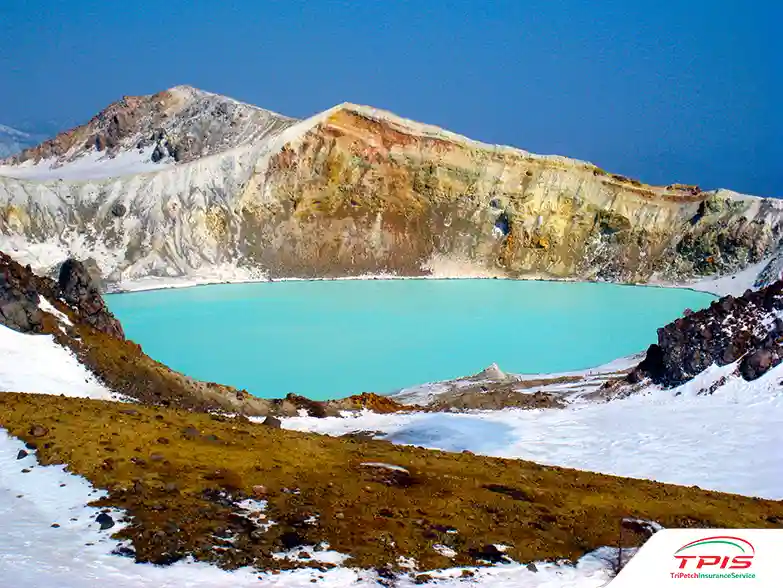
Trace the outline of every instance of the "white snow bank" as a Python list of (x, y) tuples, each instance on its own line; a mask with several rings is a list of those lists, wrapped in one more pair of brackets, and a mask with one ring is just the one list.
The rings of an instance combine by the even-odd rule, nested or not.
[[(234, 588), (257, 587), (306, 588), (315, 585), (330, 588), (371, 588), (379, 585), (375, 572), (339, 567), (324, 572), (314, 569), (284, 571), (278, 574), (259, 573), (246, 568), (228, 572), (207, 564), (184, 561), (165, 567), (134, 563), (132, 559), (111, 554), (120, 544), (109, 535), (120, 527), (101, 532), (95, 520), (100, 510), (85, 504), (104, 496), (82, 478), (66, 472), (62, 466), (39, 466), (33, 454), (17, 461), (17, 453), (24, 445), (0, 428), (0, 517), (3, 523), (0, 544), (0, 577), (13, 580), (13, 588), (92, 588), (96, 586), (111, 586), (115, 588), (139, 588), (150, 586), (161, 588)], [(502, 588), (521, 587), (549, 587), (596, 588), (605, 584), (609, 578), (605, 548), (582, 558), (576, 566), (537, 562), (537, 573), (515, 562), (487, 568), (472, 568), (471, 585)], [(430, 572), (437, 580), (431, 585), (447, 587), (464, 585), (461, 568)], [(341, 560), (335, 552), (311, 550), (313, 554), (336, 563)], [(394, 584), (400, 588), (415, 586), (414, 578), (402, 577)], [(123, 514), (115, 511), (110, 514), (118, 523)]]
[(36, 163), (30, 161), (17, 165), (10, 165), (0, 166), (0, 176), (36, 181), (62, 180), (77, 181), (83, 181), (93, 179), (102, 179), (163, 170), (174, 162), (152, 162), (152, 156), (155, 146), (153, 145), (141, 150), (120, 151), (113, 158), (104, 152), (94, 150), (74, 161), (59, 165), (56, 158), (40, 161)]
[(350, 556), (329, 549), (329, 543), (323, 543), (317, 546), (300, 546), (285, 552), (279, 552), (271, 554), (274, 559), (282, 560), (284, 559), (296, 562), (304, 559), (336, 565), (340, 565), (350, 558)]
[[(283, 428), (337, 435), (362, 430), (384, 431), (391, 442), (458, 452), (465, 450), (491, 456), (528, 459), (541, 463), (684, 485), (694, 485), (714, 490), (783, 500), (783, 390), (777, 383), (783, 379), (783, 363), (755, 381), (747, 382), (731, 374), (736, 366), (712, 367), (693, 380), (674, 390), (661, 390), (652, 386), (647, 393), (605, 403), (577, 402), (564, 409), (507, 410), (457, 413), (378, 414), (367, 412), (344, 418), (295, 417), (283, 419)], [(707, 390), (725, 376), (727, 382), (711, 395)]]
[[(539, 391), (563, 393), (563, 400), (573, 399), (583, 394), (598, 389), (609, 376), (636, 366), (644, 358), (646, 351), (617, 359), (602, 365), (582, 370), (554, 373), (520, 374), (504, 373), (497, 364), (493, 364), (481, 372), (472, 376), (422, 384), (402, 389), (389, 396), (401, 404), (425, 406), (436, 400), (439, 395), (472, 386), (504, 380), (522, 385), (516, 391), (531, 394)], [(533, 380), (552, 381), (567, 377), (580, 377), (583, 381), (575, 382), (545, 383), (539, 386), (525, 387), (524, 384)]]
[(120, 398), (98, 381), (96, 377), (83, 366), (72, 353), (55, 342), (51, 335), (36, 335), (20, 333), (0, 324), (0, 392), (19, 392), (36, 393), (100, 399), (115, 399)]
[[(697, 281), (676, 283), (675, 284), (667, 283), (661, 285), (672, 287), (681, 287), (713, 294), (720, 296), (732, 295), (733, 296), (741, 296), (747, 289), (755, 290), (755, 284), (759, 277), (770, 261), (768, 258), (758, 263), (750, 265), (744, 269), (736, 273), (717, 277), (709, 277)], [(651, 280), (651, 284), (657, 283)]]
[(41, 296), (39, 298), (39, 308), (43, 311), (53, 315), (58, 319), (58, 321), (68, 326), (73, 326), (73, 324), (65, 313), (62, 312), (55, 308), (53, 304), (48, 301), (45, 297)]
[(223, 264), (211, 265), (202, 269), (198, 275), (168, 276), (147, 276), (120, 281), (119, 285), (110, 285), (108, 289), (110, 293), (146, 291), (152, 290), (184, 288), (204, 285), (238, 283), (268, 282), (268, 275), (263, 271), (258, 269), (242, 268), (230, 263)]

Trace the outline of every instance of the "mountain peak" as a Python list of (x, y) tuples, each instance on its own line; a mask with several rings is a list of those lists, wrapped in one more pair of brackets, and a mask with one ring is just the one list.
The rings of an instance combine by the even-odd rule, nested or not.
[(11, 166), (26, 163), (25, 167), (44, 167), (42, 176), (36, 172), (37, 177), (55, 178), (63, 167), (89, 157), (97, 174), (109, 173), (108, 169), (101, 171), (94, 163), (115, 158), (119, 155), (132, 156), (136, 164), (134, 170), (150, 171), (162, 164), (187, 162), (249, 143), (295, 123), (294, 119), (187, 85), (180, 85), (151, 95), (126, 96), (108, 106), (83, 125), (61, 133), (35, 147), (27, 149), (5, 162)]

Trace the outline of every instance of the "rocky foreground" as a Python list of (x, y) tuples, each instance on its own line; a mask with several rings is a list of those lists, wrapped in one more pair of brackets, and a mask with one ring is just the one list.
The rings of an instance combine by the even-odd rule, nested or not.
[(673, 283), (733, 273), (749, 268), (758, 285), (776, 280), (780, 272), (779, 239), (782, 232), (783, 207), (779, 201), (678, 184), (651, 186), (581, 161), (486, 144), (368, 107), (344, 103), (302, 122), (189, 87), (178, 87), (149, 96), (125, 97), (86, 123), (0, 164), (0, 249), (13, 252), (40, 272), (50, 271), (66, 257), (93, 257), (111, 287), (121, 287), (152, 277), (210, 280), (270, 277), (330, 277), (368, 274), (539, 277)]
[[(467, 453), (447, 453), (347, 437), (337, 438), (288, 431), (235, 418), (178, 410), (83, 399), (0, 393), (0, 426), (27, 442), (42, 464), (63, 464), (109, 494), (96, 505), (124, 509), (128, 522), (116, 535), (125, 542), (120, 554), (163, 565), (189, 556), (230, 569), (242, 566), (270, 569), (333, 566), (316, 560), (320, 548), (350, 556), (345, 565), (396, 572), (412, 558), (420, 571), (459, 565), (472, 566), (511, 560), (521, 562), (576, 558), (600, 546), (621, 544), (629, 548), (647, 539), (653, 527), (637, 520), (654, 521), (668, 527), (766, 528), (779, 526), (783, 516), (783, 503), (540, 465), (525, 461), (488, 458)], [(98, 522), (108, 530), (121, 521), (105, 513)]]

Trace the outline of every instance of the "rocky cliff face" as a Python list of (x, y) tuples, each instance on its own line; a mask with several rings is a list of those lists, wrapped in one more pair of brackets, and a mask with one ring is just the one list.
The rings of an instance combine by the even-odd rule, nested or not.
[(658, 343), (650, 346), (644, 360), (628, 378), (635, 383), (647, 375), (653, 382), (667, 386), (674, 386), (684, 383), (714, 364), (722, 366), (737, 362), (737, 370), (745, 380), (755, 380), (783, 360), (783, 281), (778, 281), (758, 291), (748, 291), (740, 297), (727, 296), (715, 301), (707, 308), (680, 318), (658, 330)]
[[(729, 191), (702, 192), (695, 186), (654, 187), (606, 172), (589, 163), (481, 143), (370, 108), (346, 104), (299, 122), (189, 88), (178, 88), (149, 97), (125, 98), (82, 126), (0, 165), (0, 245), (35, 267), (45, 271), (70, 254), (94, 258), (111, 286), (148, 276), (285, 277), (337, 276), (376, 273), (575, 278), (633, 282), (674, 282), (732, 273), (765, 261), (778, 250), (783, 209), (778, 201), (738, 195)], [(159, 154), (158, 166), (124, 176), (113, 162), (135, 149)], [(93, 161), (89, 179), (73, 177), (67, 165), (78, 167), (86, 157)], [(43, 177), (35, 170), (53, 158), (61, 168), (48, 166)], [(775, 280), (778, 266), (768, 268), (764, 280)]]

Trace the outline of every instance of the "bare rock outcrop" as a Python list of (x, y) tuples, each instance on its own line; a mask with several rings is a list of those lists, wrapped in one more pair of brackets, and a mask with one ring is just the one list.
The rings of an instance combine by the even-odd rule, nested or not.
[(650, 346), (645, 359), (629, 377), (636, 381), (644, 377), (650, 377), (654, 382), (667, 386), (677, 386), (691, 379), (712, 365), (726, 365), (739, 361), (738, 368), (740, 374), (747, 380), (756, 379), (783, 361), (783, 281), (778, 281), (758, 291), (747, 290), (741, 297), (728, 296), (712, 302), (708, 308), (680, 318), (658, 330), (658, 342)]
[(99, 285), (84, 263), (74, 259), (68, 259), (60, 267), (58, 280), (59, 290), (63, 300), (80, 311), (83, 319), (94, 328), (107, 334), (119, 338), (124, 338), (124, 333), (121, 325), (108, 309), (100, 294)]
[(42, 331), (42, 316), (39, 306), (39, 297), (37, 292), (28, 285), (23, 283), (15, 273), (5, 270), (0, 275), (0, 323), (14, 330), (25, 333), (34, 333)]

